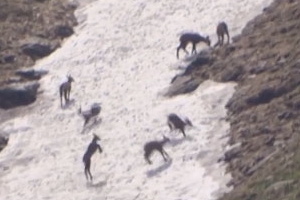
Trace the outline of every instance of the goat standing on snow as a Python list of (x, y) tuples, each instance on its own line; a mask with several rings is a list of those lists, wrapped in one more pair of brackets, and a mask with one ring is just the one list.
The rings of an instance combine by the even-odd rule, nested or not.
[(185, 118), (185, 120), (183, 120), (177, 115), (173, 113), (168, 115), (168, 127), (169, 125), (171, 132), (174, 129), (179, 129), (183, 133), (184, 137), (186, 137), (185, 130), (184, 130), (186, 125), (193, 126), (191, 122), (188, 118)]
[(99, 150), (100, 153), (102, 153), (102, 149), (98, 143), (96, 142), (101, 139), (96, 135), (94, 134), (93, 140), (92, 141), (89, 145), (83, 157), (83, 161), (85, 166), (84, 172), (85, 172), (86, 179), (88, 180), (88, 174), (92, 182), (93, 178), (90, 171), (91, 159), (92, 155), (97, 151), (95, 150)]
[(150, 156), (153, 152), (155, 150), (159, 151), (163, 157), (166, 162), (167, 160), (166, 156), (169, 157), (169, 156), (165, 150), (164, 151), (163, 146), (168, 142), (170, 142), (170, 139), (164, 136), (163, 135), (163, 140), (159, 141), (153, 141), (147, 142), (144, 146), (144, 157), (146, 161), (150, 164), (152, 164), (152, 163), (149, 158)]
[(71, 83), (75, 81), (74, 80), (69, 74), (67, 77), (67, 81), (62, 83), (59, 88), (60, 95), (61, 107), (62, 105), (62, 99), (64, 95), (65, 103), (66, 105), (69, 102), (70, 98), (71, 87)]

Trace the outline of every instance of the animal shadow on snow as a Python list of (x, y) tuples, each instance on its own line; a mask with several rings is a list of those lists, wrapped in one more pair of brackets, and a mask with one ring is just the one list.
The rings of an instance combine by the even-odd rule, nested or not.
[(95, 182), (87, 182), (87, 187), (93, 188), (97, 188), (105, 186), (107, 183), (107, 182), (105, 179), (104, 181), (100, 181), (93, 183)]
[(87, 133), (92, 129), (95, 127), (96, 127), (102, 123), (102, 118), (95, 118), (95, 119), (91, 121), (93, 122), (89, 122), (86, 126), (84, 126), (81, 132), (81, 134)]
[(172, 139), (169, 143), (170, 145), (174, 147), (175, 146), (179, 145), (185, 141), (193, 141), (194, 139), (194, 138), (190, 136), (185, 136), (187, 137), (176, 138)]
[(68, 109), (70, 107), (75, 104), (75, 99), (71, 99), (63, 105), (62, 106), (61, 108), (64, 110), (64, 109)]
[(163, 164), (156, 168), (151, 170), (147, 171), (147, 173), (146, 173), (148, 178), (150, 178), (154, 176), (159, 174), (160, 173), (164, 171), (170, 167), (172, 163), (172, 159), (167, 160), (169, 161), (163, 163)]

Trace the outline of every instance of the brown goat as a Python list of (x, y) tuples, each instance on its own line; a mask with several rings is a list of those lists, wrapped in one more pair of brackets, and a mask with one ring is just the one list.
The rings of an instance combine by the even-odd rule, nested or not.
[(184, 137), (186, 137), (185, 130), (184, 130), (186, 125), (193, 126), (190, 120), (187, 118), (184, 120), (183, 120), (177, 115), (173, 113), (172, 113), (168, 115), (168, 127), (169, 125), (171, 132), (174, 129), (178, 129), (183, 133)]
[(224, 22), (220, 22), (217, 27), (216, 31), (218, 38), (218, 42), (213, 46), (215, 47), (219, 45), (222, 46), (224, 43), (224, 36), (226, 33), (227, 37), (227, 44), (229, 43), (230, 39), (229, 33), (228, 31), (228, 27), (226, 23)]
[(69, 74), (67, 77), (67, 81), (62, 83), (59, 88), (60, 95), (61, 107), (62, 105), (62, 99), (64, 95), (65, 103), (65, 104), (69, 102), (70, 98), (71, 87), (71, 83), (75, 81), (74, 80)]
[(163, 146), (168, 142), (170, 142), (170, 139), (168, 137), (164, 136), (163, 135), (163, 140), (159, 141), (153, 141), (147, 142), (144, 146), (144, 157), (146, 161), (150, 164), (152, 164), (152, 163), (149, 158), (151, 154), (152, 154), (154, 150), (156, 150), (160, 152), (164, 160), (167, 161), (166, 155), (168, 158), (169, 156), (165, 150), (164, 151)]
[(180, 39), (180, 44), (177, 48), (177, 60), (179, 57), (179, 50), (182, 49), (187, 53), (185, 54), (189, 54), (190, 53), (186, 50), (186, 46), (190, 43), (192, 43), (193, 47), (192, 48), (192, 55), (193, 53), (197, 53), (196, 50), (196, 44), (198, 44), (200, 42), (205, 42), (209, 47), (211, 42), (208, 36), (206, 37), (204, 37), (200, 35), (197, 33), (185, 33), (181, 35), (179, 41)]

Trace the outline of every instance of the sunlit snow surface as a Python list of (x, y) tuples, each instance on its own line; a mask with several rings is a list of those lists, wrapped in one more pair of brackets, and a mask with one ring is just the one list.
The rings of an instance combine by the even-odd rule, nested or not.
[[(230, 180), (230, 174), (225, 174), (225, 165), (216, 161), (225, 152), (229, 125), (224, 119), (226, 115), (225, 105), (234, 92), (234, 83), (223, 84), (207, 81), (192, 93), (171, 98), (167, 98), (161, 95), (168, 87), (172, 78), (179, 72), (178, 66), (182, 64), (185, 54), (182, 50), (178, 61), (176, 57), (176, 50), (180, 33), (187, 31), (198, 32), (211, 38), (212, 44), (216, 43), (215, 29), (218, 22), (223, 20), (227, 22), (231, 36), (238, 34), (247, 22), (262, 11), (272, 0), (205, 0), (165, 1), (143, 0), (120, 1), (116, 0), (99, 0), (86, 3), (82, 1), (82, 5), (76, 12), (79, 23), (75, 30), (75, 34), (64, 42), (63, 46), (48, 57), (38, 62), (34, 68), (49, 70), (49, 74), (41, 80), (41, 94), (32, 111), (28, 114), (0, 124), (0, 129), (10, 135), (9, 145), (0, 153), (0, 200), (50, 199), (83, 200), (87, 199), (130, 200), (138, 199), (145, 200), (197, 200), (201, 199), (210, 200), (215, 199), (220, 194), (229, 190), (226, 185)], [(152, 157), (153, 164), (148, 166), (143, 157), (143, 144), (148, 141), (161, 139), (163, 135), (169, 136), (172, 142), (164, 147), (172, 159), (165, 163), (159, 153), (154, 153)], [(101, 137), (100, 144), (104, 150), (103, 154), (96, 153), (92, 158), (91, 170), (94, 177), (93, 183), (87, 183), (83, 171), (82, 157), (94, 133)], [(82, 132), (83, 120), (77, 113), (79, 106), (86, 108), (94, 102), (100, 102), (102, 107), (100, 115), (102, 122), (92, 126), (88, 126), (86, 131)], [(196, 127), (186, 129), (187, 136), (185, 140), (179, 131), (170, 132), (166, 122), (167, 115), (172, 112), (188, 117)], [(61, 109), (57, 87), (67, 74), (71, 74), (75, 78), (72, 88), (70, 105)]]

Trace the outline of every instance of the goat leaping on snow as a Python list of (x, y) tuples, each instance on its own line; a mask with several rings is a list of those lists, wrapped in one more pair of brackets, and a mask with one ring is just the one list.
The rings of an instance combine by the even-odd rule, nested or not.
[(226, 33), (227, 37), (227, 44), (229, 43), (230, 39), (229, 33), (228, 31), (228, 27), (226, 23), (224, 22), (220, 22), (217, 26), (216, 32), (218, 37), (218, 42), (213, 46), (215, 47), (219, 45), (220, 46), (222, 46), (224, 42), (224, 36)]
[(98, 143), (96, 142), (101, 139), (96, 135), (94, 134), (93, 140), (92, 141), (89, 145), (83, 157), (83, 161), (85, 166), (84, 172), (85, 172), (86, 179), (88, 180), (88, 174), (92, 182), (93, 178), (90, 171), (91, 159), (92, 155), (97, 151), (95, 150), (99, 150), (100, 153), (102, 153), (102, 149)]
[(186, 50), (186, 46), (190, 43), (192, 43), (193, 47), (192, 48), (192, 55), (193, 53), (197, 53), (196, 50), (196, 45), (200, 42), (205, 42), (209, 47), (211, 42), (208, 36), (206, 37), (204, 37), (197, 33), (185, 33), (181, 35), (179, 41), (180, 39), (180, 44), (177, 48), (177, 60), (179, 57), (179, 50), (182, 49), (187, 53), (185, 54), (189, 54), (190, 53)]
[(191, 122), (188, 118), (182, 119), (177, 115), (173, 113), (172, 113), (168, 115), (168, 122), (167, 120), (168, 126), (169, 126), (171, 131), (174, 129), (179, 129), (183, 134), (185, 138), (186, 136), (185, 131), (185, 127), (186, 125), (193, 126)]
[(62, 105), (62, 100), (64, 95), (65, 103), (66, 105), (69, 102), (70, 98), (71, 87), (71, 83), (74, 82), (73, 76), (72, 78), (69, 74), (67, 77), (67, 81), (63, 82), (60, 86), (59, 89), (60, 95), (61, 107)]
[(164, 151), (163, 146), (168, 142), (170, 142), (170, 139), (168, 137), (164, 136), (163, 135), (163, 140), (157, 141), (153, 141), (147, 142), (144, 146), (144, 157), (146, 161), (150, 164), (152, 164), (152, 163), (149, 158), (150, 156), (155, 150), (160, 152), (164, 160), (167, 161), (167, 157), (169, 157), (169, 156), (165, 150)]

